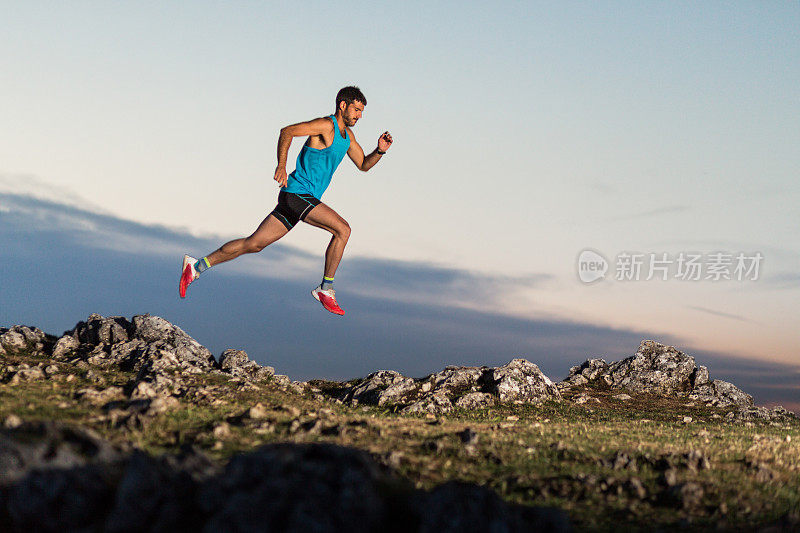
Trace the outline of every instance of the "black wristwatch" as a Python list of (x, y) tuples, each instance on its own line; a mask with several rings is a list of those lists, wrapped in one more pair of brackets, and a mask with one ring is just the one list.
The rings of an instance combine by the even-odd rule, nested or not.
[(376, 148), (376, 150), (377, 154), (382, 155), (386, 154), (386, 151), (381, 151), (380, 149)]

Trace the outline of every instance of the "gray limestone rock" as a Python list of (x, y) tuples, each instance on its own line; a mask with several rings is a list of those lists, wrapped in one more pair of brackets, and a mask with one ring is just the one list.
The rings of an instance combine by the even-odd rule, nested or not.
[(3, 353), (16, 353), (24, 351), (34, 352), (43, 350), (45, 346), (46, 336), (42, 331), (37, 328), (33, 328), (26, 326), (16, 325), (9, 328), (0, 328), (0, 347), (3, 349)]
[(643, 340), (634, 356), (609, 364), (600, 359), (591, 359), (579, 366), (572, 367), (568, 376), (558, 385), (561, 391), (598, 382), (613, 389), (622, 389), (665, 396), (687, 395), (689, 399), (701, 401), (713, 406), (746, 408), (753, 405), (752, 397), (731, 384), (720, 380), (712, 380), (706, 367), (697, 365), (694, 358), (672, 347), (650, 340)]
[(332, 531), (366, 532), (380, 530), (388, 509), (379, 496), (376, 484), (382, 476), (375, 463), (363, 452), (331, 445), (311, 445), (277, 444), (266, 446), (254, 452), (234, 457), (228, 464), (223, 474), (204, 487), (200, 500), (204, 510), (209, 516), (204, 531)]
[(571, 367), (568, 377), (556, 385), (561, 389), (568, 389), (575, 386), (583, 385), (600, 377), (605, 375), (609, 366), (605, 360), (597, 358), (593, 358), (586, 361), (580, 365)]
[(478, 392), (472, 392), (464, 395), (456, 400), (455, 407), (463, 409), (478, 409), (490, 407), (496, 405), (497, 401), (496, 397), (490, 393)]
[(254, 361), (250, 361), (245, 351), (229, 349), (223, 352), (220, 356), (219, 362), (221, 370), (235, 376), (254, 381), (261, 381), (269, 379), (274, 373), (274, 368), (267, 366), (262, 366)]
[(668, 346), (649, 340), (644, 340), (640, 345), (635, 355), (611, 364), (608, 371), (612, 388), (623, 388), (638, 392), (647, 392), (665, 395), (689, 391), (692, 387), (691, 379), (696, 367), (694, 358), (683, 353), (672, 346)]
[(555, 384), (540, 371), (537, 366), (523, 359), (516, 359), (501, 367), (495, 368), (485, 367), (449, 366), (439, 372), (417, 379), (406, 377), (397, 372), (383, 370), (369, 375), (348, 388), (341, 397), (342, 401), (379, 405), (399, 405), (403, 413), (428, 413), (439, 414), (451, 411), (455, 406), (465, 409), (487, 407), (495, 404), (497, 400), (536, 403), (546, 399), (560, 400), (561, 396)]
[(150, 350), (150, 357), (154, 360), (158, 359), (156, 349), (164, 356), (179, 361), (181, 366), (185, 369), (191, 368), (200, 371), (208, 371), (216, 368), (216, 362), (211, 352), (200, 344), (181, 329), (161, 317), (146, 315), (138, 315), (133, 318), (133, 339), (139, 339), (147, 343), (146, 351)]
[(32, 470), (48, 468), (70, 468), (87, 465), (93, 463), (110, 462), (119, 459), (118, 451), (91, 430), (65, 425), (55, 422), (24, 422), (13, 427), (0, 430), (0, 486), (6, 485), (19, 479)]
[(103, 317), (98, 314), (91, 314), (85, 322), (80, 322), (70, 331), (64, 334), (74, 337), (79, 343), (92, 345), (109, 344), (128, 341), (132, 326), (130, 322), (123, 317)]
[(561, 400), (561, 395), (555, 384), (545, 375), (541, 371), (538, 366), (524, 359), (514, 359), (504, 366), (493, 369), (487, 391), (497, 395), (501, 402), (518, 401), (537, 403), (547, 399)]
[(442, 414), (452, 411), (453, 405), (451, 401), (444, 392), (438, 392), (428, 395), (406, 407), (400, 411), (407, 414), (418, 414), (423, 413)]
[(52, 354), (52, 358), (60, 360), (66, 358), (67, 355), (76, 350), (80, 346), (80, 342), (73, 335), (65, 335), (58, 339), (55, 345)]
[(355, 399), (360, 403), (379, 404), (379, 396), (390, 386), (402, 382), (409, 379), (402, 375), (398, 372), (389, 370), (382, 370), (371, 373), (346, 392), (342, 400), (348, 403)]
[(698, 400), (719, 407), (724, 407), (735, 406), (745, 408), (753, 406), (753, 398), (730, 383), (720, 380), (714, 380), (698, 387), (692, 390), (689, 395), (689, 399)]

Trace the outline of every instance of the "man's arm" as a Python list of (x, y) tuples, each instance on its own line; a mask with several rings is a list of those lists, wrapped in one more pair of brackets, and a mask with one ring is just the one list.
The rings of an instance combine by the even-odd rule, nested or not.
[(293, 138), (298, 137), (318, 135), (322, 135), (327, 132), (332, 131), (333, 127), (332, 121), (327, 118), (319, 118), (308, 121), (287, 126), (281, 129), (278, 141), (277, 150), (277, 155), (278, 163), (275, 172), (274, 179), (282, 186), (286, 186), (288, 179), (286, 171), (288, 152)]
[(362, 147), (358, 143), (350, 130), (352, 141), (347, 153), (356, 166), (360, 170), (366, 172), (376, 164), (380, 160), (382, 155), (388, 150), (392, 142), (392, 138), (388, 131), (382, 134), (378, 141), (378, 148), (365, 157)]

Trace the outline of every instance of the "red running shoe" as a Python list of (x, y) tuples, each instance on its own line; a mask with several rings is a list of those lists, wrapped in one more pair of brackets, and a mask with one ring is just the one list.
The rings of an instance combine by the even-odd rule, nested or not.
[(321, 285), (311, 291), (312, 296), (321, 303), (325, 309), (332, 313), (339, 315), (344, 315), (345, 311), (338, 306), (335, 297), (335, 290), (331, 289), (327, 290), (322, 290)]
[(194, 264), (198, 261), (196, 259), (188, 255), (184, 255), (179, 285), (179, 294), (181, 298), (185, 298), (186, 294), (186, 290), (189, 285), (199, 277), (199, 275), (194, 268)]

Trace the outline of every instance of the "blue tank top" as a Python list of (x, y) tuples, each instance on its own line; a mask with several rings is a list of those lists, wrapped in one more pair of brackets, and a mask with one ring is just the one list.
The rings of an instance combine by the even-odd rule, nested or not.
[(349, 134), (346, 130), (343, 138), (341, 134), (335, 116), (330, 114), (329, 118), (334, 122), (334, 139), (331, 145), (324, 149), (316, 149), (305, 144), (297, 157), (296, 168), (288, 177), (287, 186), (281, 189), (284, 191), (299, 194), (312, 194), (315, 198), (320, 199), (330, 183), (334, 172), (337, 168), (350, 147), (350, 139)]

